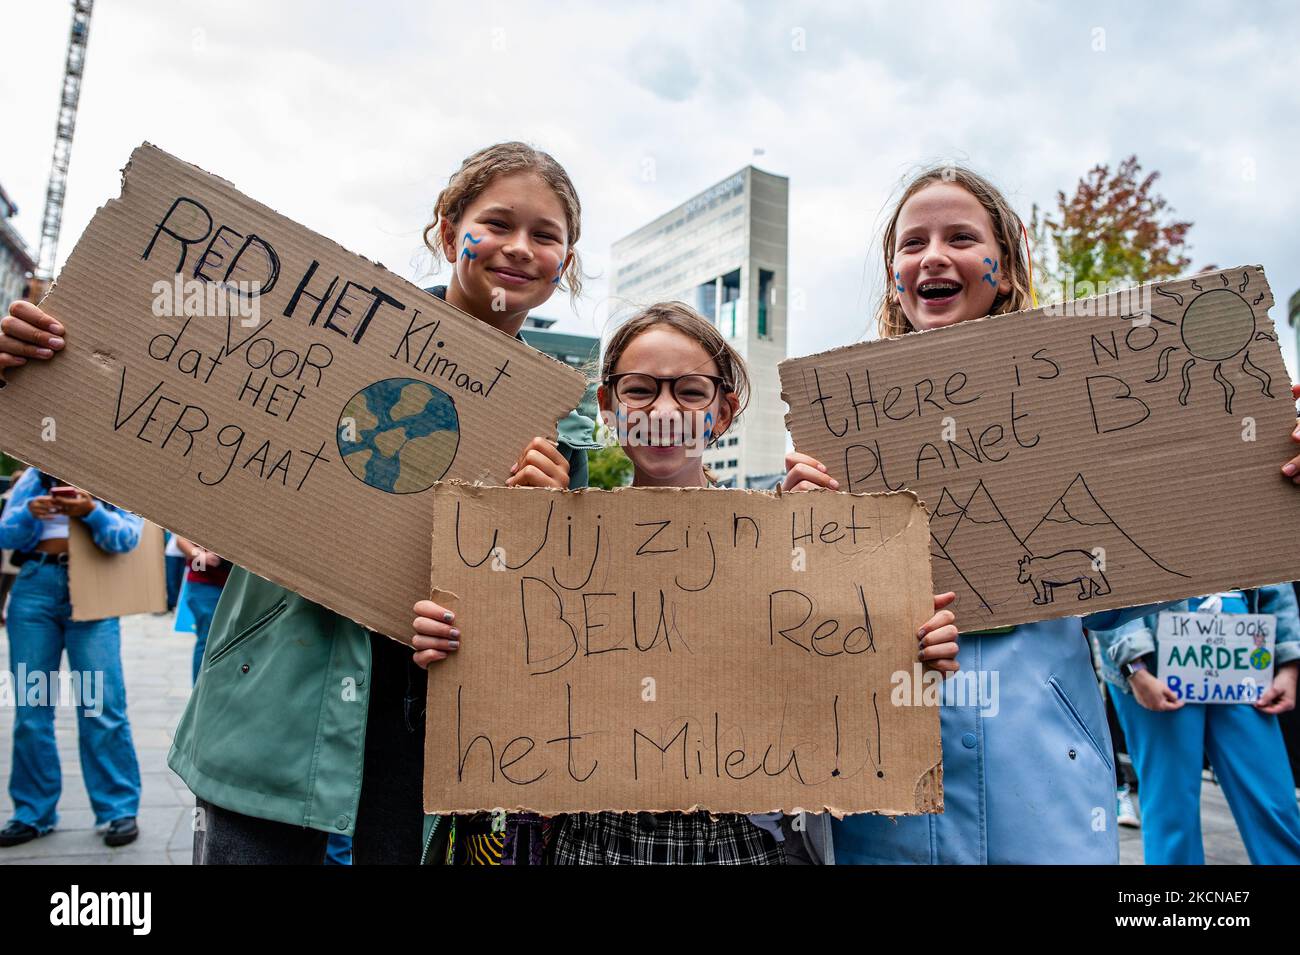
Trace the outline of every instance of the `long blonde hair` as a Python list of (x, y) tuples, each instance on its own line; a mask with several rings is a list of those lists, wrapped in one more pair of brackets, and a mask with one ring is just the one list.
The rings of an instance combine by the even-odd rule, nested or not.
[(1012, 287), (1008, 294), (998, 293), (989, 314), (999, 314), (1031, 308), (1031, 278), (1027, 259), (1022, 241), (1022, 222), (1000, 191), (987, 179), (964, 167), (944, 165), (929, 168), (914, 177), (905, 188), (896, 205), (882, 236), (883, 266), (885, 273), (885, 291), (878, 306), (876, 318), (880, 338), (894, 337), (914, 331), (901, 308), (890, 266), (894, 257), (898, 218), (905, 203), (923, 189), (937, 182), (956, 183), (977, 199), (989, 215), (1001, 254), (1002, 267), (1009, 277)]
[(465, 159), (436, 198), (432, 220), (426, 227), (423, 234), (424, 243), (437, 259), (443, 255), (438, 237), (441, 222), (459, 222), (467, 205), (475, 200), (497, 177), (524, 171), (534, 172), (548, 184), (559, 199), (564, 209), (571, 258), (561, 277), (572, 299), (576, 299), (582, 290), (582, 268), (576, 247), (581, 231), (581, 206), (575, 189), (566, 171), (552, 156), (525, 143), (513, 141), (482, 148)]

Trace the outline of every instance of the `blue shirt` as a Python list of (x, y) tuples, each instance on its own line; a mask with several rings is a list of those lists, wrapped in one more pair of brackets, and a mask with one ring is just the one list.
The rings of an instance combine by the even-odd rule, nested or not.
[[(41, 473), (35, 468), (28, 468), (18, 480), (0, 518), (0, 548), (13, 550), (20, 553), (34, 551), (40, 540), (43, 521), (30, 512), (28, 504), (32, 499), (48, 494), (41, 482)], [(143, 520), (138, 516), (96, 499), (90, 512), (81, 519), (91, 532), (94, 542), (101, 550), (111, 553), (124, 553), (133, 550), (139, 542)]]

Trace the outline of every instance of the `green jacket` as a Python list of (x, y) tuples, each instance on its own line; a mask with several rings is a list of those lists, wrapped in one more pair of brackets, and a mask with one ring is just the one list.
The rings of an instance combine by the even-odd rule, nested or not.
[[(215, 613), (199, 680), (178, 726), (167, 763), (197, 796), (212, 804), (247, 815), (330, 832), (353, 834), (360, 795), (370, 687), (371, 651), (366, 629), (288, 590), (237, 567), (231, 573)], [(587, 449), (598, 447), (592, 440), (593, 422), (573, 412), (558, 425), (559, 447), (569, 462), (571, 488), (587, 486)]]

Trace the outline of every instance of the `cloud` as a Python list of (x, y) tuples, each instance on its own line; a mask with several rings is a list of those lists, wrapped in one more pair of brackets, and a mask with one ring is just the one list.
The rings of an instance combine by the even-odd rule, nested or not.
[[(1116, 2), (1080, 7), (939, 2), (906, 9), (892, 3), (595, 3), (447, 5), (231, 1), (218, 8), (191, 0), (159, 5), (124, 0), (95, 8), (60, 251), (65, 257), (98, 205), (118, 192), (118, 170), (136, 144), (147, 139), (234, 182), (251, 196), (411, 278), (428, 270), (419, 238), (439, 189), (464, 156), (488, 142), (520, 138), (550, 150), (570, 170), (585, 203), (582, 249), (594, 278), (576, 312), (559, 296), (544, 310), (571, 331), (597, 332), (603, 323), (611, 242), (749, 163), (791, 177), (790, 284), (802, 291), (806, 309), (791, 316), (789, 352), (797, 355), (859, 339), (867, 329), (882, 281), (875, 236), (901, 178), (924, 162), (962, 159), (1000, 183), (1019, 212), (1050, 203), (1093, 165), (1136, 153), (1180, 216), (1191, 219), (1195, 262), (1265, 264), (1279, 305), (1272, 311), (1294, 371), (1294, 333), (1286, 327), (1285, 300), (1300, 284), (1300, 262), (1291, 249), (1300, 200), (1290, 176), (1300, 147), (1293, 54), (1300, 45), (1300, 15), (1283, 5), (1248, 9), (1206, 2), (1159, 8)], [(69, 16), (62, 4), (9, 5), (0, 24), (25, 38), (9, 48), (0, 82), (0, 120), (8, 131), (0, 181), (23, 209), (17, 225), (36, 244)]]

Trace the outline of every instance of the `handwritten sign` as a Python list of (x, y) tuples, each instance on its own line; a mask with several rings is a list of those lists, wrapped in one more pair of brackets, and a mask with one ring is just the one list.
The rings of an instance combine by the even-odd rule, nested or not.
[(913, 489), (929, 506), (936, 587), (957, 592), (963, 628), (982, 629), (1295, 579), (1300, 573), (1294, 542), (1300, 523), (1300, 496), (1279, 468), (1294, 452), (1289, 436), (1296, 418), (1275, 330), (1267, 314), (1273, 299), (1261, 267), (1248, 266), (1130, 289), (1060, 306), (1004, 315), (786, 361), (779, 367), (795, 448), (822, 461), (846, 491)]
[(910, 494), (872, 496), (820, 493), (778, 496), (744, 491), (659, 489), (568, 492), (441, 485), (434, 497), (434, 599), (455, 609), (463, 647), (429, 672), (425, 806), (431, 812), (507, 808), (544, 812), (614, 810), (809, 811), (916, 813), (942, 809), (938, 711), (898, 692), (899, 680), (918, 677), (916, 629), (932, 615), (925, 511)]
[(445, 475), (502, 484), (518, 451), (535, 435), (555, 435), (555, 423), (578, 403), (585, 384), (581, 375), (239, 193), (232, 185), (150, 146), (139, 147), (124, 173), (122, 196), (98, 210), (42, 306), (68, 326), (67, 348), (48, 364), (11, 370), (0, 398), (0, 448), (133, 511), (379, 632), (409, 638), (412, 603), (427, 595), (430, 486)]
[(1162, 612), (1157, 621), (1158, 675), (1183, 701), (1201, 703), (1254, 703), (1272, 683), (1277, 616), (1269, 614), (1242, 614)]

